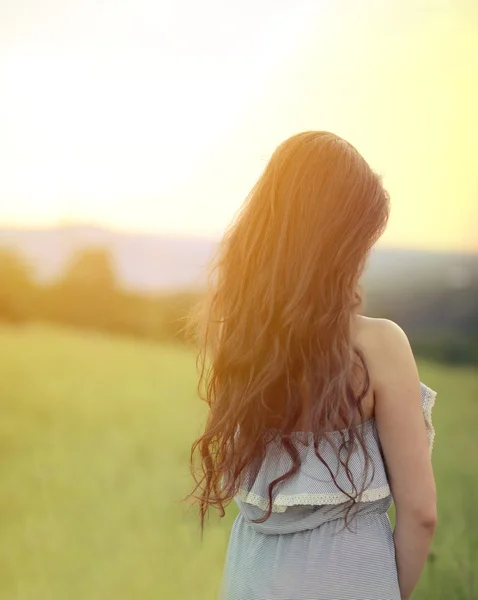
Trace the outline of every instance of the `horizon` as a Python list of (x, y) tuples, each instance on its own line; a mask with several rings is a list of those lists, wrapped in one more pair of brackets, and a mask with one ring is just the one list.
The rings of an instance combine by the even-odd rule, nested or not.
[(382, 4), (368, 0), (358, 6), (352, 1), (315, 0), (298, 5), (293, 0), (265, 1), (259, 5), (249, 0), (238, 6), (226, 6), (218, 0), (207, 0), (199, 6), (191, 0), (167, 0), (159, 5), (151, 0), (126, 0), (120, 5), (108, 0), (99, 7), (91, 0), (52, 0), (49, 12), (29, 0), (21, 5), (0, 5), (0, 165), (3, 172), (0, 181), (0, 224), (11, 228), (54, 227), (71, 221), (97, 223), (99, 227), (140, 235), (218, 239), (233, 220), (276, 146), (292, 134), (309, 129), (331, 130), (354, 144), (383, 179), (391, 198), (391, 217), (380, 246), (451, 252), (478, 253), (478, 180), (474, 156), (478, 129), (478, 7), (465, 2), (424, 7), (411, 0)]
[[(105, 224), (89, 222), (70, 222), (68, 223), (39, 224), (7, 225), (0, 223), (0, 235), (2, 231), (30, 233), (45, 232), (52, 232), (60, 230), (75, 229), (94, 230), (118, 236), (131, 237), (143, 237), (163, 239), (188, 242), (189, 241), (197, 241), (213, 243), (220, 243), (221, 236), (216, 237), (206, 235), (168, 232), (148, 231), (137, 231), (129, 229), (123, 229)], [(395, 246), (380, 240), (372, 247), (372, 252), (377, 251), (407, 253), (413, 253), (437, 255), (451, 255), (478, 256), (478, 250), (454, 248), (450, 249), (444, 248), (438, 249), (408, 246)], [(0, 237), (0, 249), (2, 246), (2, 241)]]

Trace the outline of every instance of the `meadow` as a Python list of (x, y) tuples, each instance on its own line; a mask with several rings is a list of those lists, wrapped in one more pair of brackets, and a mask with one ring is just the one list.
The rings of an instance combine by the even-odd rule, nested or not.
[[(0, 327), (0, 396), (3, 414), (0, 423), (0, 599), (5, 600), (184, 600), (214, 600), (218, 589), (229, 531), (237, 511), (232, 503), (224, 520), (212, 516), (201, 546), (197, 514), (179, 501), (192, 489), (188, 465), (190, 443), (200, 431), (205, 414), (203, 403), (197, 399), (194, 355), (186, 347), (112, 337), (39, 325)], [(436, 430), (434, 461), (439, 501), (439, 524), (430, 558), (414, 600), (477, 600), (478, 589), (478, 371), (419, 362), (421, 379), (439, 393), (433, 416)]]

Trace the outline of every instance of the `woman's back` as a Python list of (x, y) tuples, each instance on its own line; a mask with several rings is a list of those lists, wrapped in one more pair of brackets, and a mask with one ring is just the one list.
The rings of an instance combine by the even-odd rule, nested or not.
[[(369, 464), (362, 448), (358, 445), (347, 465), (357, 486), (362, 492), (354, 500), (351, 523), (344, 520), (344, 508), (355, 493), (345, 466), (335, 451), (347, 438), (347, 429), (330, 432), (329, 439), (320, 441), (320, 452), (324, 462), (317, 457), (311, 432), (295, 431), (291, 438), (300, 456), (301, 466), (298, 472), (275, 488), (272, 496), (273, 512), (267, 520), (260, 522), (269, 504), (269, 484), (292, 468), (291, 457), (282, 449), (278, 438), (269, 442), (266, 455), (259, 468), (249, 468), (245, 472), (235, 499), (240, 511), (232, 529), (220, 597), (229, 600), (257, 600), (267, 598), (278, 600), (328, 600), (335, 598), (342, 600), (401, 600), (392, 530), (387, 514), (392, 502), (392, 489), (374, 410), (375, 402), (380, 400), (372, 382), (364, 413), (367, 419), (358, 426), (367, 449)], [(376, 354), (389, 331), (384, 334), (383, 329), (397, 330), (393, 323), (357, 317), (354, 338), (362, 351), (380, 389), (379, 378), (386, 350)], [(434, 437), (431, 413), (436, 393), (424, 384), (420, 383), (421, 406), (430, 452)]]

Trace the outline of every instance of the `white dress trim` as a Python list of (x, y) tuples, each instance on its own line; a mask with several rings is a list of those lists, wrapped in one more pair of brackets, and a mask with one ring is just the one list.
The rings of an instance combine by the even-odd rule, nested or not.
[[(342, 492), (336, 493), (323, 493), (313, 494), (307, 493), (288, 495), (277, 495), (272, 507), (272, 512), (280, 513), (285, 512), (288, 507), (298, 505), (336, 505), (350, 501), (350, 498)], [(236, 495), (242, 501), (255, 506), (264, 510), (268, 510), (269, 506), (269, 500), (259, 495), (241, 488)], [(363, 502), (371, 502), (386, 498), (391, 494), (389, 485), (374, 489), (367, 489), (357, 496), (356, 500)]]
[(428, 440), (429, 442), (430, 455), (433, 450), (434, 441), (435, 437), (435, 431), (432, 420), (432, 410), (435, 404), (437, 392), (428, 387), (426, 387), (425, 395), (423, 403), (423, 409), (425, 420)]

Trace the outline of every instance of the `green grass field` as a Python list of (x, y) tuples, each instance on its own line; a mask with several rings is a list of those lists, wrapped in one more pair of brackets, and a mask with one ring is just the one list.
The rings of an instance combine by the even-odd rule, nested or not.
[[(217, 593), (230, 526), (237, 512), (232, 504), (225, 519), (212, 518), (201, 547), (198, 520), (179, 500), (192, 488), (188, 469), (189, 445), (199, 431), (205, 414), (203, 404), (196, 397), (194, 356), (182, 347), (157, 345), (38, 326), (21, 329), (0, 327), (0, 396), (3, 408), (0, 423), (0, 506), (2, 521), (0, 532), (0, 600), (185, 600), (213, 600)], [(439, 392), (433, 420), (437, 431), (434, 459), (439, 498), (439, 523), (432, 555), (414, 598), (424, 600), (478, 599), (478, 482), (478, 379), (476, 371), (420, 364), (421, 379)]]

